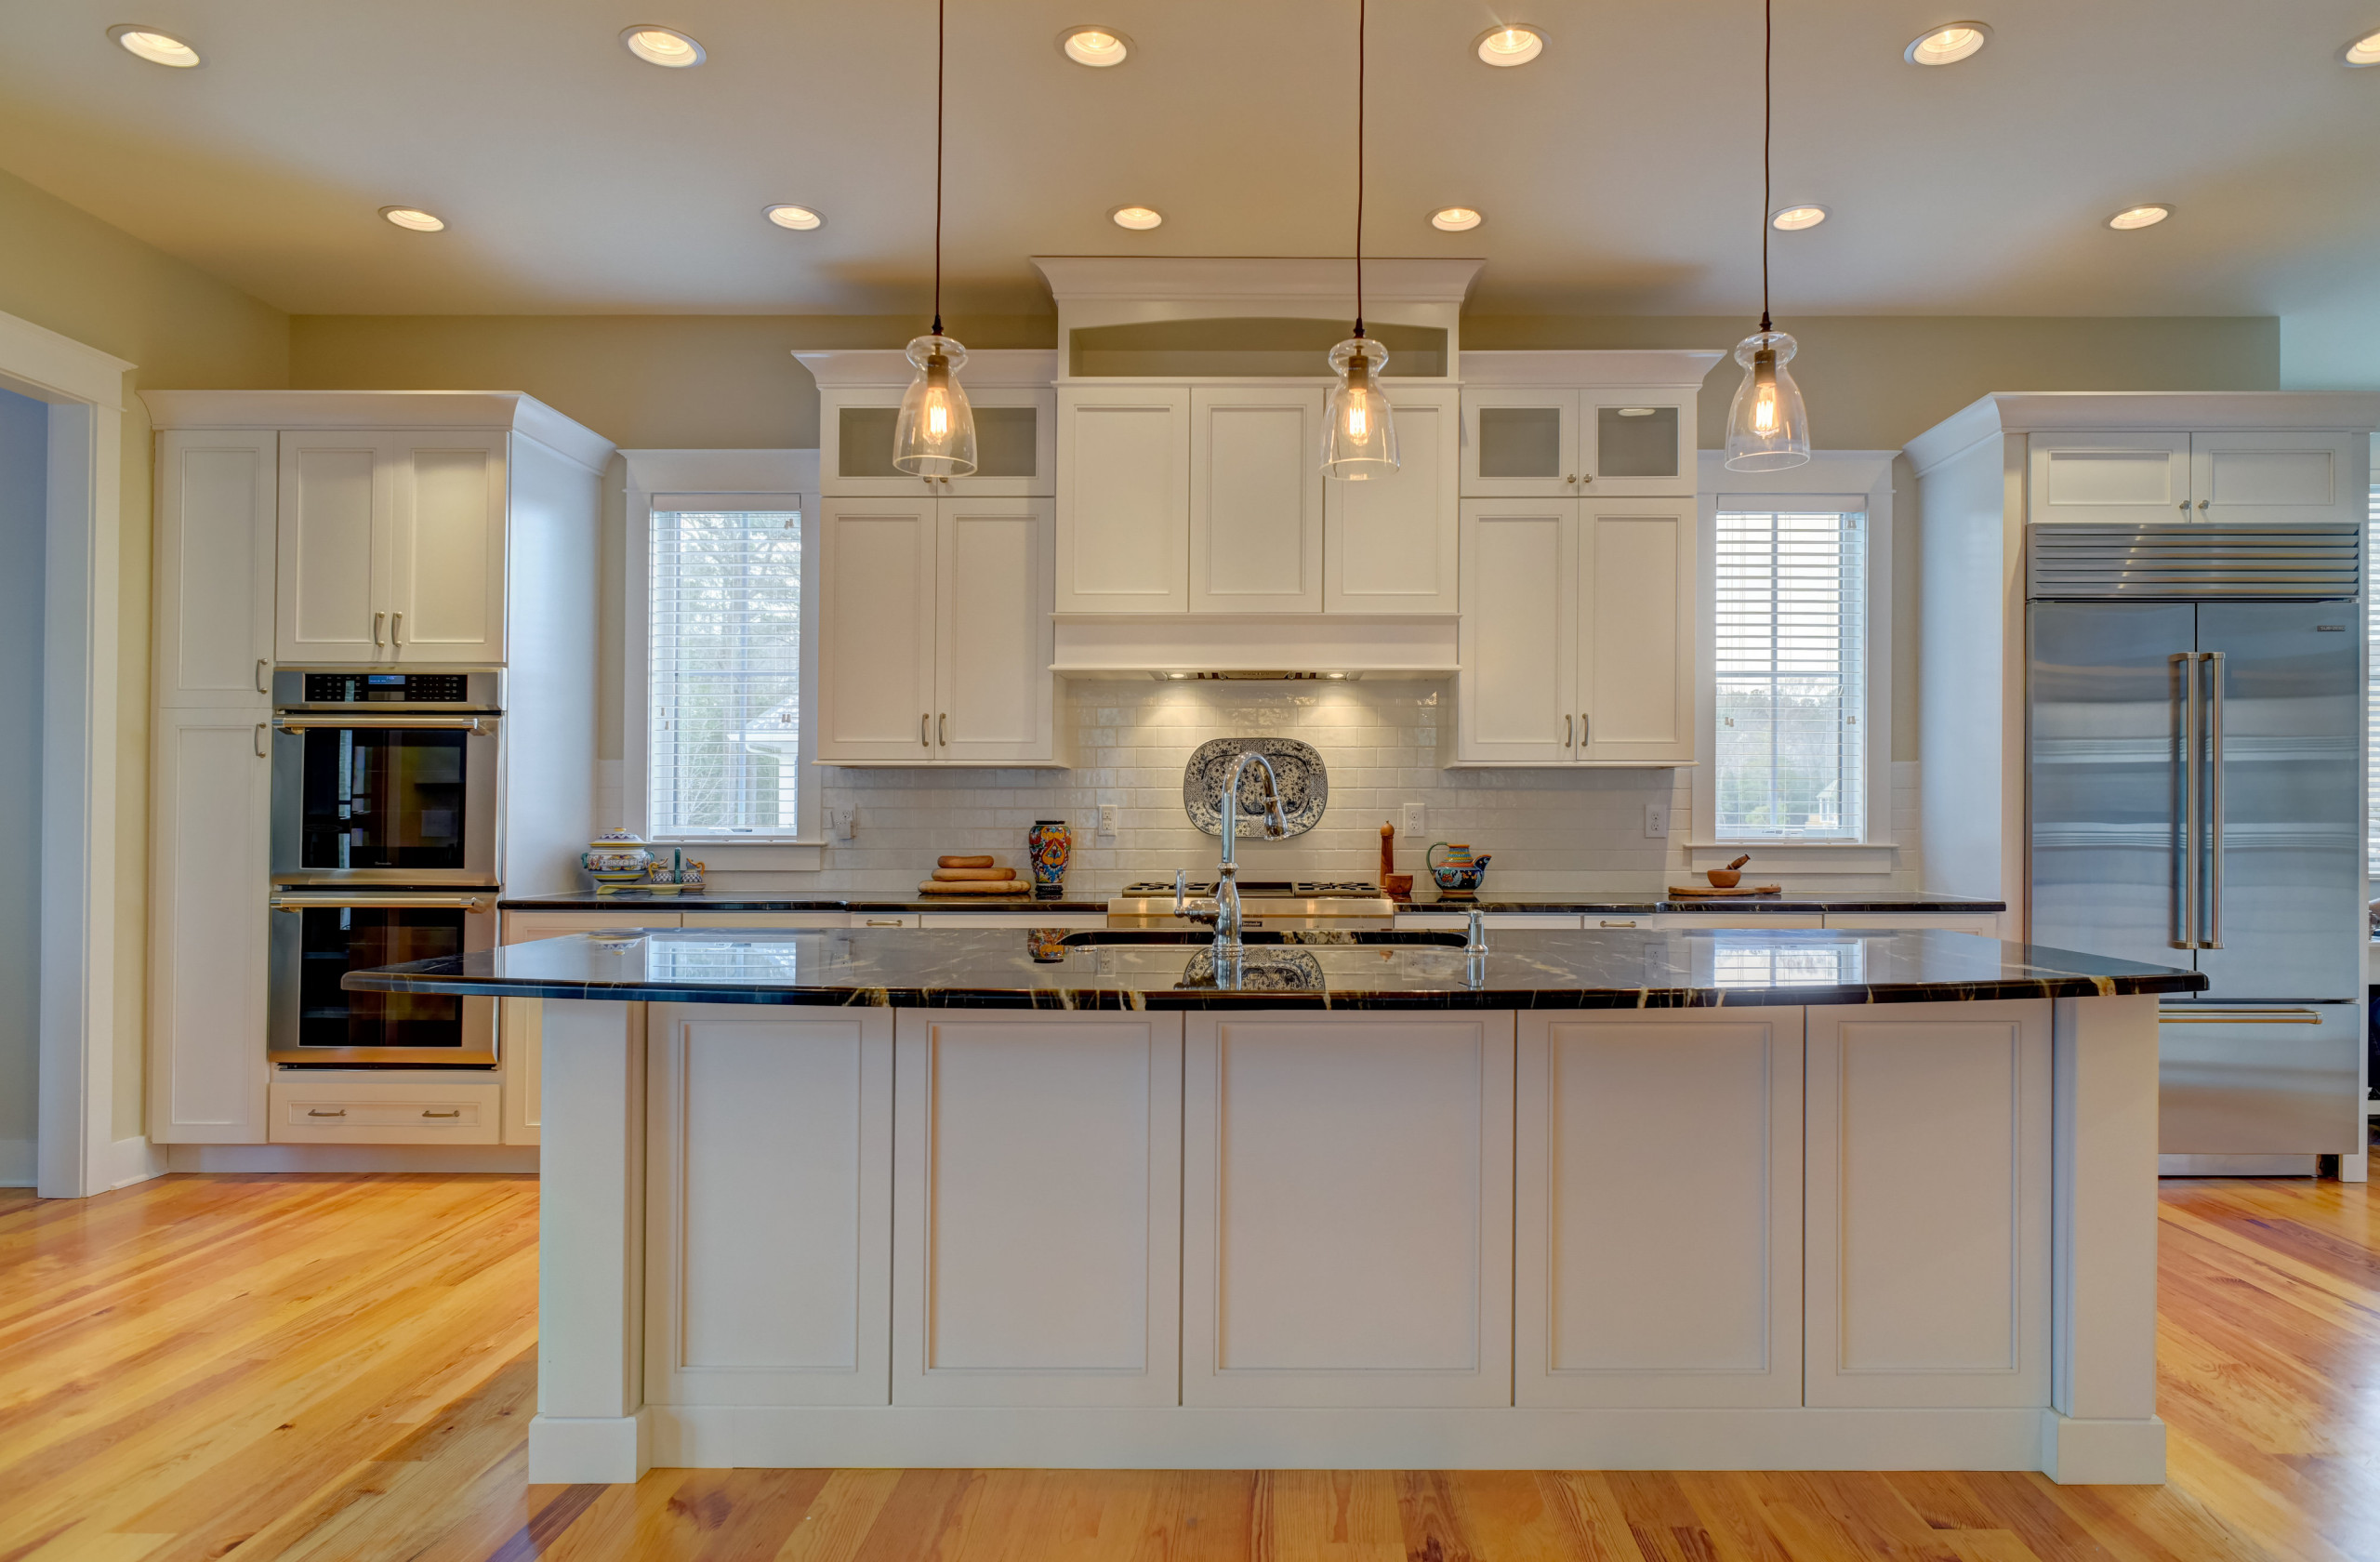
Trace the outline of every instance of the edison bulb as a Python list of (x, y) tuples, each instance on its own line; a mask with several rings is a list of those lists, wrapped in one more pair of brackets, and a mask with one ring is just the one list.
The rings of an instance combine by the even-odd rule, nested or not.
[(1799, 466), (1811, 460), (1806, 417), (1800, 392), (1785, 366), (1798, 350), (1792, 336), (1767, 329), (1744, 339), (1734, 355), (1748, 371), (1730, 405), (1725, 466), (1739, 471), (1774, 471)]
[(1354, 338), (1338, 344), (1330, 355), (1329, 364), (1342, 377), (1330, 394), (1326, 421), (1322, 458), (1325, 476), (1348, 481), (1392, 475), (1400, 465), (1391, 404), (1377, 384), (1377, 375), (1387, 360), (1386, 349), (1368, 338)]
[(968, 476), (977, 468), (975, 429), (969, 402), (955, 375), (967, 360), (964, 346), (945, 336), (925, 336), (911, 341), (906, 354), (919, 372), (904, 396), (895, 423), (892, 465), (900, 471), (927, 478)]

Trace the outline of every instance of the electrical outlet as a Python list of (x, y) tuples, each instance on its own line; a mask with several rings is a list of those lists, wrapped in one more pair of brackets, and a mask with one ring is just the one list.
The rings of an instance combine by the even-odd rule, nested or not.
[(1663, 803), (1646, 803), (1645, 811), (1644, 833), (1646, 838), (1666, 838), (1669, 833), (1669, 806)]
[(1409, 802), (1403, 805), (1400, 833), (1408, 838), (1417, 839), (1426, 833), (1426, 809), (1424, 803)]
[(1117, 805), (1103, 803), (1098, 806), (1096, 835), (1098, 839), (1111, 841), (1116, 839), (1117, 830)]
[(834, 808), (826, 811), (827, 818), (827, 832), (830, 840), (848, 842), (853, 838), (854, 828), (853, 810), (849, 808)]

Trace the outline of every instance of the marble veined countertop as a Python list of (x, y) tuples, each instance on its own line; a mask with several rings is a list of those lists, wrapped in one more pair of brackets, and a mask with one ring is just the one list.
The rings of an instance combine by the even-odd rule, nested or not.
[[(1485, 892), (1474, 901), (1443, 901), (1427, 897), (1396, 903), (1399, 911), (1426, 912), (1477, 909), (1495, 914), (1748, 914), (1875, 913), (1993, 914), (2007, 909), (2004, 901), (1897, 891), (1841, 891), (1783, 894), (1761, 897), (1671, 899), (1659, 896), (1597, 895), (1552, 892)], [(665, 895), (635, 891), (607, 894), (580, 891), (501, 898), (501, 910), (624, 912), (631, 908), (687, 911), (996, 912), (1019, 916), (1036, 911), (1085, 913), (1104, 911), (1108, 899), (1070, 893), (1059, 899), (1038, 899), (1028, 895), (972, 897), (886, 894), (854, 891), (798, 895), (734, 890)]]
[(2209, 985), (2202, 973), (1941, 931), (1733, 930), (1495, 931), (1488, 955), (1474, 962), (1454, 945), (1355, 945), (1345, 933), (1251, 934), (1239, 973), (1218, 976), (1207, 945), (1055, 945), (1025, 930), (826, 930), (795, 933), (742, 929), (570, 935), (346, 975), (348, 990), (637, 1001), (1072, 1010), (1264, 1008), (1447, 1010), (1663, 1008), (2005, 999), (2191, 992)]

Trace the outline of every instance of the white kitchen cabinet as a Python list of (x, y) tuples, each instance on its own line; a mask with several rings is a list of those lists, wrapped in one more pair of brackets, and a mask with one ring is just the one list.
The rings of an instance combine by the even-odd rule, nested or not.
[(311, 664), (496, 664), (504, 661), (508, 434), (494, 430), (293, 430), (281, 434), (276, 652), (282, 660)]
[(2215, 523), (2362, 523), (2368, 503), (2367, 435), (2330, 430), (2194, 432), (2189, 439), (2192, 518)]
[(262, 710), (213, 707), (167, 708), (155, 712), (152, 754), (148, 1137), (154, 1143), (261, 1144), (268, 1138), (266, 1052), (271, 780), (267, 720)]
[(1325, 390), (1290, 381), (1275, 386), (1197, 387), (1193, 390), (1191, 424), (1190, 605), (1193, 612), (1316, 612), (1322, 607), (1323, 510), (1326, 483), (1319, 465)]
[(274, 655), (274, 582), (276, 549), (277, 435), (270, 430), (163, 431), (157, 443), (155, 549), (154, 700), (161, 707), (231, 707), (261, 710), (270, 707), (270, 675)]
[(1312, 1016), (1202, 1012), (1187, 1016), (1183, 1106), (1182, 1403), (1188, 1406), (1495, 1407), (1512, 1404), (1514, 1035), (1512, 1014)]
[(1395, 474), (1356, 482), (1325, 481), (1323, 497), (1323, 609), (1330, 613), (1400, 614), (1450, 614), (1459, 611), (1459, 470), (1461, 457), (1460, 392), (1451, 387), (1390, 387), (1402, 465)]
[(915, 1009), (898, 1014), (899, 1140), (895, 1165), (892, 1402), (906, 1405), (1173, 1405), (1179, 1402), (1183, 1017), (1178, 1014), (1050, 1015)]
[[(498, 999), (497, 1045), (502, 1082), (502, 1142), (509, 1145), (537, 1145), (541, 1136), (542, 999)], [(674, 929), (681, 923), (677, 910), (654, 910), (641, 905), (615, 908), (596, 908), (584, 912), (500, 912), (500, 943), (509, 945), (590, 933), (626, 933), (653, 929)]]
[(1466, 387), (1461, 397), (1464, 430), (1461, 485), (1464, 496), (1483, 497), (1686, 496), (1695, 492), (1695, 392), (1679, 387), (1591, 387), (1479, 385)]
[(932, 765), (1047, 764), (1055, 759), (1055, 692), (1050, 617), (1053, 520), (1051, 500), (1030, 498), (828, 499), (822, 502), (819, 759), (825, 762)]
[(1462, 506), (1461, 619), (1453, 763), (1659, 767), (1692, 763), (1695, 520), (1690, 498), (1467, 500)]
[(1520, 1014), (1518, 1021), (1515, 1228), (1514, 1400), (1520, 1407), (1796, 1407), (1801, 1404), (1802, 1012), (1774, 1009)]
[(2175, 523), (2190, 515), (2190, 442), (2188, 432), (2128, 430), (2105, 432), (2066, 432), (2032, 435), (2029, 444), (2030, 518), (2034, 521), (2098, 523)]
[(902, 472), (892, 466), (894, 429), (906, 385), (821, 388), (820, 488), (826, 496), (1049, 496), (1055, 492), (1055, 394), (1046, 388), (972, 385), (968, 371), (958, 376), (975, 417), (978, 466), (972, 475), (936, 480)]
[(1190, 431), (1193, 398), (1186, 385), (1063, 387), (1058, 393), (1056, 610), (1075, 614), (1186, 612), (1190, 605)]

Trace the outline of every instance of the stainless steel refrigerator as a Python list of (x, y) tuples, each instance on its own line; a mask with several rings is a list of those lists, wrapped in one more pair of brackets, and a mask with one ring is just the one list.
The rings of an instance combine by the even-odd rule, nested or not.
[(2312, 1171), (2315, 1157), (2361, 1152), (2365, 923), (2364, 682), (2360, 527), (2040, 524), (2028, 527), (2030, 933), (2032, 943), (2202, 970), (2212, 986), (2161, 1007), (2161, 1149), (2167, 1172), (2263, 1173)]

